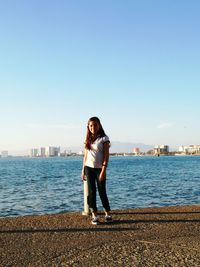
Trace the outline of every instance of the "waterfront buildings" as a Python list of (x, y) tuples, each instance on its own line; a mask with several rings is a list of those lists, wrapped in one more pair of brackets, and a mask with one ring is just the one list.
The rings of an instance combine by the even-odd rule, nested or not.
[(200, 154), (200, 145), (191, 145), (187, 146), (180, 146), (178, 152), (182, 154)]
[[(141, 152), (141, 148), (138, 147), (132, 148), (132, 152), (114, 153), (110, 153), (110, 155), (132, 155), (136, 156), (149, 155), (155, 156), (166, 155), (200, 155), (200, 145), (193, 145), (185, 146), (183, 145), (173, 151), (169, 152), (169, 145), (163, 144), (159, 144), (161, 145), (156, 145), (146, 152)], [(48, 146), (49, 147), (33, 148), (31, 149), (30, 154), (31, 157), (54, 157), (59, 156), (63, 157), (75, 155), (82, 156), (84, 155), (84, 153), (81, 149), (79, 152), (73, 152), (70, 150), (62, 150), (62, 153), (60, 147)], [(7, 155), (5, 150), (4, 154), (4, 158)]]
[(60, 147), (48, 146), (46, 147), (41, 147), (40, 149), (36, 148), (32, 148), (30, 151), (30, 156), (33, 157), (51, 157), (60, 156)]
[(154, 148), (154, 154), (157, 155), (164, 154), (162, 155), (167, 155), (169, 152), (169, 146), (167, 145), (156, 145)]

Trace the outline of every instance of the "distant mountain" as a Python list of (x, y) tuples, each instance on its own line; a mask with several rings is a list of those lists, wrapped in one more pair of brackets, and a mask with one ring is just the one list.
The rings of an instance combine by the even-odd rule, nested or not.
[(145, 152), (153, 148), (155, 146), (151, 145), (147, 145), (142, 143), (131, 143), (121, 142), (113, 141), (115, 142), (111, 142), (110, 152), (113, 153), (129, 153), (133, 152), (133, 148), (141, 148), (139, 149), (143, 152)]

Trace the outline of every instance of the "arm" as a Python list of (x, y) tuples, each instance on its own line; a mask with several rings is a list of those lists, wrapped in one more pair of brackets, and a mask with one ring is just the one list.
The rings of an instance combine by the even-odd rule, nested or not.
[(85, 174), (84, 171), (85, 164), (87, 157), (87, 151), (85, 148), (84, 153), (83, 163), (82, 172), (82, 179), (83, 181), (86, 180)]
[(99, 179), (102, 180), (104, 180), (106, 177), (106, 169), (108, 164), (109, 158), (109, 142), (107, 142), (103, 144), (103, 157), (102, 170), (100, 174), (100, 175)]

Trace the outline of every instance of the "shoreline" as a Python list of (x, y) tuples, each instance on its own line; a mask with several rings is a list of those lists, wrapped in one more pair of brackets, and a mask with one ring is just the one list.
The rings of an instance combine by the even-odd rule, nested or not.
[[(145, 152), (141, 152), (140, 154), (136, 154), (131, 152), (113, 152), (109, 153), (109, 156), (112, 157), (123, 157), (127, 156), (134, 157), (162, 157), (169, 156), (167, 157), (174, 156), (172, 157), (181, 156), (187, 157), (196, 156), (200, 156), (200, 153), (180, 153), (173, 151), (175, 152), (170, 152), (166, 154), (159, 154), (159, 156), (156, 154), (149, 154)], [(36, 157), (28, 155), (11, 155), (4, 157), (0, 156), (0, 159), (4, 160), (9, 159), (51, 159), (66, 158), (70, 158), (74, 157), (78, 158), (82, 158), (83, 156), (82, 154), (78, 154), (74, 152), (72, 154), (64, 156), (38, 156)]]
[[(91, 216), (87, 214), (83, 214), (84, 212), (84, 206), (82, 210), (78, 210), (55, 212), (36, 214), (32, 214), (16, 215), (0, 216), (0, 221), (6, 219), (15, 219), (31, 217), (42, 217), (51, 216), (68, 215), (66, 214), (72, 215), (80, 214), (83, 216), (87, 216), (87, 217)], [(116, 209), (112, 210), (111, 209), (112, 213), (117, 213), (123, 211), (136, 210), (134, 211), (140, 210), (144, 211), (145, 210), (151, 210), (158, 209), (160, 210), (168, 208), (171, 209), (177, 208), (175, 209), (181, 208), (181, 209), (185, 207), (187, 208), (188, 207), (192, 208), (193, 207), (195, 208), (196, 206), (200, 208), (200, 203), (197, 204), (191, 204), (175, 205), (177, 204), (166, 206), (157, 206), (141, 207), (137, 207), (121, 209)], [(103, 210), (98, 210), (98, 214), (101, 216), (103, 214), (104, 214)]]
[(191, 205), (187, 206), (178, 206), (147, 208), (138, 208), (112, 211), (114, 222), (109, 224), (105, 224), (103, 214), (100, 214), (101, 224), (95, 226), (90, 224), (90, 216), (84, 216), (79, 212), (70, 212), (46, 215), (30, 215), (15, 217), (8, 217), (0, 218), (0, 240), (1, 244), (0, 255), (0, 266), (90, 266), (146, 266), (171, 266), (200, 266), (200, 205)]
[[(36, 217), (53, 216), (71, 214), (71, 215), (76, 214), (80, 214), (83, 216), (87, 216), (89, 217), (91, 215), (85, 214), (84, 210), (84, 206), (82, 210), (73, 210), (57, 212), (44, 213), (36, 214), (38, 213), (32, 214), (16, 215), (0, 216), (0, 221), (6, 219), (14, 219), (30, 217)], [(192, 203), (194, 204), (177, 205), (177, 204), (166, 206), (160, 206), (140, 207), (126, 208), (123, 210), (147, 210), (167, 208), (175, 208), (192, 207), (199, 206), (200, 208), (200, 203), (196, 204)], [(122, 211), (122, 209), (115, 209), (111, 211), (116, 213)], [(100, 215), (104, 214), (103, 210), (98, 210), (98, 214)]]

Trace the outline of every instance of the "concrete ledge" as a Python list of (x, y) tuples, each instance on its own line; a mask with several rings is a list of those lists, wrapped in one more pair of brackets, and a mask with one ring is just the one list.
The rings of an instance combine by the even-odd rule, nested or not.
[(53, 215), (33, 216), (29, 216), (13, 218), (4, 218), (0, 219), (0, 266), (87, 266), (168, 266), (200, 266), (200, 206), (189, 206), (139, 209), (117, 210), (112, 212), (114, 220), (111, 224), (104, 223), (104, 216), (100, 214), (101, 218), (101, 224), (94, 226), (90, 224), (90, 216), (84, 216), (80, 213), (68, 213)]

